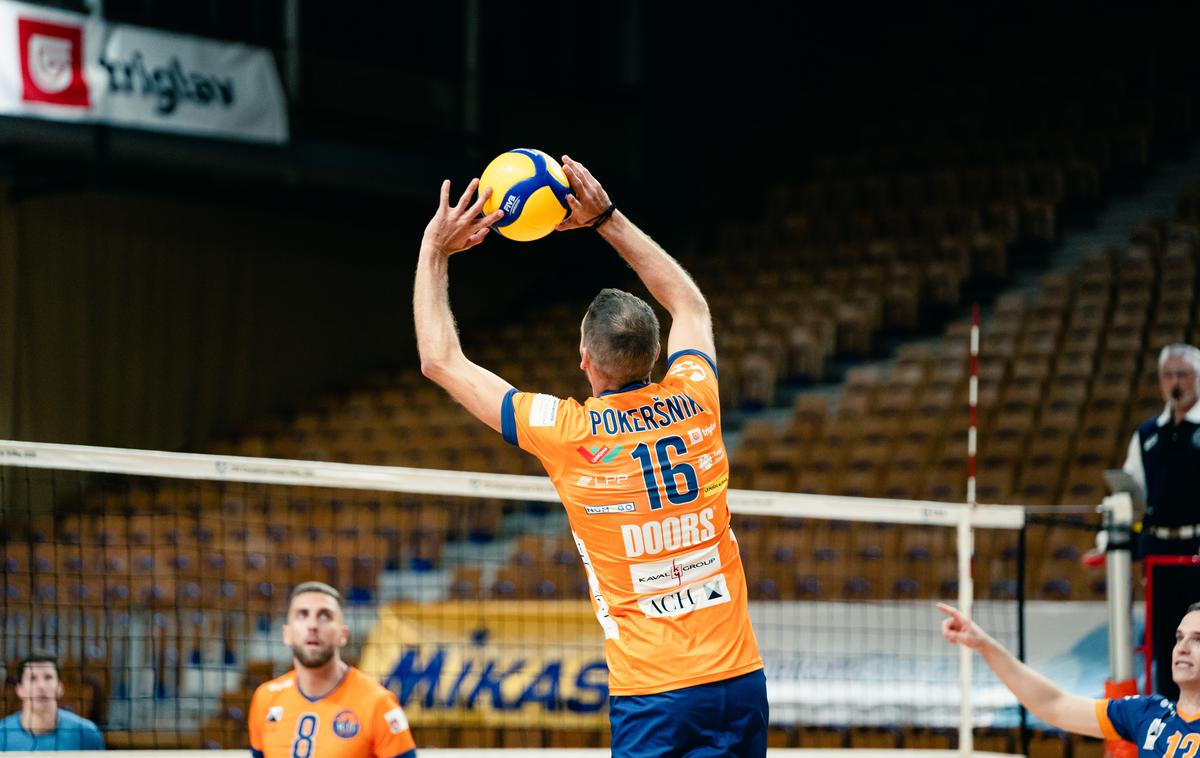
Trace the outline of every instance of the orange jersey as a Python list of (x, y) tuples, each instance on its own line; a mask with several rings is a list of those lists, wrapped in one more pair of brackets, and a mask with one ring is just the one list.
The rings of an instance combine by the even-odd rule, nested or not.
[(248, 727), (253, 758), (390, 758), (415, 756), (415, 744), (406, 717), (394, 694), (357, 669), (350, 667), (339, 684), (329, 694), (314, 700), (300, 690), (294, 671), (259, 686), (253, 696), (248, 715)]
[(540, 458), (567, 510), (569, 523), (589, 581), (593, 606), (603, 631), (612, 695), (646, 695), (721, 680), (757, 670), (763, 666), (748, 615), (746, 584), (738, 547), (731, 530), (727, 497), (729, 466), (721, 434), (716, 368), (709, 356), (690, 349), (670, 356), (666, 377), (659, 383), (636, 384), (580, 402), (546, 395), (509, 391), (502, 406), (502, 429), (505, 439)]

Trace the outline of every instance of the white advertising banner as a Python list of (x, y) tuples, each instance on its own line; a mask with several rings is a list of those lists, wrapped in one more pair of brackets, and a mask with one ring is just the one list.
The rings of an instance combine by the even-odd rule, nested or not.
[(266, 49), (104, 22), (93, 17), (0, 0), (0, 114), (92, 123), (279, 144), (288, 140), (287, 104), (271, 54)]
[[(942, 616), (931, 601), (863, 603), (833, 602), (750, 602), (750, 611), (765, 664), (771, 722), (784, 724), (956, 726), (959, 719), (958, 650), (941, 639), (939, 628)], [(1031, 602), (1026, 603), (1027, 662), (1069, 693), (1101, 698), (1108, 673), (1107, 608), (1103, 602)], [(973, 655), (972, 702), (975, 726), (1009, 727), (1018, 724), (1018, 703), (977, 655)], [(978, 601), (974, 617), (999, 640), (1015, 652), (1016, 606), (1012, 601)], [(1135, 639), (1139, 639), (1140, 613), (1134, 612)]]

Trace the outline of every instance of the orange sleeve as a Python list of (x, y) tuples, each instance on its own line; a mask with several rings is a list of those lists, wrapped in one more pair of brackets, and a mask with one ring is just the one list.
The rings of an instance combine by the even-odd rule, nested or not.
[(263, 758), (263, 747), (261, 735), (261, 725), (263, 720), (262, 707), (262, 685), (254, 692), (247, 714), (247, 724), (249, 735), (249, 742), (254, 758)]
[(578, 403), (572, 399), (562, 399), (551, 395), (511, 391), (504, 399), (501, 410), (502, 422), (502, 432), (506, 441), (538, 457), (552, 475), (555, 467), (560, 466), (564, 447), (572, 439), (579, 436), (577, 428), (582, 412)]
[(1094, 705), (1097, 723), (1106, 739), (1115, 740), (1123, 739), (1117, 732), (1108, 715), (1107, 711), (1110, 700), (1106, 699), (1099, 699), (1094, 702)]
[(394, 758), (408, 754), (415, 755), (415, 742), (407, 718), (394, 694), (385, 690), (378, 697), (372, 713), (373, 755), (377, 758)]
[(716, 364), (710, 356), (698, 350), (681, 350), (669, 356), (666, 374), (662, 382), (663, 385), (684, 389), (696, 400), (705, 405), (707, 409), (717, 412), (719, 408), (719, 396)]

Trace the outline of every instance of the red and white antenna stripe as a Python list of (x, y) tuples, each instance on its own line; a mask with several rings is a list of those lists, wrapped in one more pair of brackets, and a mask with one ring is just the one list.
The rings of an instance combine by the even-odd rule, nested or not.
[(980, 335), (980, 320), (979, 307), (976, 303), (972, 308), (972, 320), (970, 332), (970, 352), (968, 401), (969, 405), (969, 420), (967, 444), (967, 504), (972, 507), (977, 506), (976, 491), (976, 466), (977, 444), (978, 362)]

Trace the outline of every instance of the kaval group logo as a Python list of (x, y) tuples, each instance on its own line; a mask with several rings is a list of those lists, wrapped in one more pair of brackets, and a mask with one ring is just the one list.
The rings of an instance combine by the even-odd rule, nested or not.
[(89, 96), (82, 65), (83, 51), (83, 28), (18, 17), (18, 36), (24, 101), (85, 108), (89, 106)]

